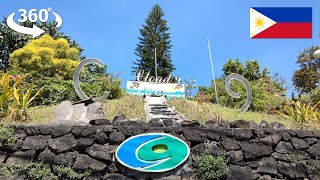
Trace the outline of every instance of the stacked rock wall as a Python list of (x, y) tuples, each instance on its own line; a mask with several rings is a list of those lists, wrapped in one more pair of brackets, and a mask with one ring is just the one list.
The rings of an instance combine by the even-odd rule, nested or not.
[[(225, 158), (229, 168), (227, 175), (221, 179), (305, 179), (320, 179), (320, 131), (309, 131), (277, 130), (268, 128), (256, 127), (240, 129), (241, 128), (229, 128), (229, 124), (225, 124), (209, 123), (204, 125), (192, 124), (185, 124), (186, 127), (160, 127), (155, 125), (129, 121), (121, 124), (94, 126), (89, 125), (83, 126), (51, 125), (21, 125), (13, 126), (17, 142), (12, 146), (1, 149), (0, 163), (10, 165), (16, 163), (21, 164), (31, 162), (37, 162), (41, 161), (49, 166), (53, 169), (56, 164), (63, 164), (71, 166), (77, 170), (81, 170), (91, 168), (95, 173), (92, 174), (92, 179), (170, 179), (197, 179), (195, 175), (197, 172), (195, 164), (192, 158), (205, 152), (215, 155), (221, 155)], [(182, 139), (189, 145), (191, 152), (189, 159), (181, 166), (171, 171), (163, 173), (143, 173), (128, 169), (116, 161), (114, 155), (116, 148), (126, 139), (134, 135), (151, 132), (162, 132), (171, 134)]]

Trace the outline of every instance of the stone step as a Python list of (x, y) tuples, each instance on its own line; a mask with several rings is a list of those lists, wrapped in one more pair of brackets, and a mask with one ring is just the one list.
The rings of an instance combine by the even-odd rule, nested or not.
[(150, 107), (155, 108), (168, 108), (168, 105), (159, 105), (153, 106), (155, 105), (149, 105)]
[(162, 107), (167, 107), (167, 105), (161, 104), (149, 104), (149, 106), (159, 107), (164, 106)]
[(169, 117), (171, 118), (165, 117), (163, 118), (152, 118), (152, 120), (154, 120), (161, 121), (170, 119), (176, 121), (174, 120), (179, 120), (179, 118), (173, 118)]
[(177, 113), (173, 113), (170, 112), (166, 113), (152, 113), (150, 114), (157, 115), (165, 115), (167, 116), (172, 115), (177, 115)]
[(152, 110), (151, 113), (172, 113), (172, 111), (168, 110)]
[[(169, 121), (172, 120), (175, 125), (180, 122), (183, 118), (179, 113), (177, 113), (174, 107), (170, 107), (167, 103), (166, 99), (163, 97), (153, 98), (155, 97), (148, 97), (148, 95), (145, 99), (145, 112), (146, 110), (148, 120), (158, 121), (169, 120)], [(173, 123), (167, 123), (166, 126), (168, 126)]]
[(181, 119), (181, 117), (177, 115), (173, 115), (167, 116), (169, 115), (165, 116), (167, 115), (150, 115), (151, 119), (158, 119), (156, 118), (161, 119), (159, 118), (164, 119), (169, 119), (167, 118), (174, 119)]

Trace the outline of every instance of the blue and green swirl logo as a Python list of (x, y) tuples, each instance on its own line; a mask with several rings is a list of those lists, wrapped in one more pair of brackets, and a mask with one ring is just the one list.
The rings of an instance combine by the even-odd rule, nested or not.
[(118, 161), (125, 166), (139, 171), (148, 172), (162, 172), (171, 170), (183, 163), (188, 157), (190, 153), (190, 150), (187, 144), (178, 138), (168, 134), (162, 133), (148, 133), (131, 137), (125, 141), (118, 147), (115, 155)]

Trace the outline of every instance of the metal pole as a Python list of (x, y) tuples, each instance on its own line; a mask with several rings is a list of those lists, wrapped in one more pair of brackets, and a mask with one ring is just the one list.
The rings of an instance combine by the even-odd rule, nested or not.
[(157, 59), (156, 52), (157, 54), (156, 46), (155, 49), (155, 76), (157, 81)]
[(210, 45), (208, 37), (207, 36), (208, 47), (210, 59), (212, 72), (213, 79), (214, 85), (216, 96), (216, 101), (218, 105), (218, 96), (217, 91), (215, 78), (213, 66), (212, 58)]

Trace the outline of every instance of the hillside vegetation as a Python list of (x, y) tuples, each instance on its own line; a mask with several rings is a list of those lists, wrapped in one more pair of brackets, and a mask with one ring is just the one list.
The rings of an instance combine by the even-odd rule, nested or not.
[(222, 106), (210, 103), (200, 103), (196, 101), (187, 100), (179, 99), (174, 99), (169, 101), (169, 104), (173, 106), (189, 120), (198, 120), (201, 124), (208, 120), (221, 120), (232, 121), (242, 119), (247, 120), (251, 120), (259, 124), (263, 120), (264, 120), (270, 123), (276, 121), (285, 125), (286, 128), (292, 127), (292, 123), (283, 117), (279, 115), (274, 115), (261, 112), (257, 112), (249, 111), (243, 114), (239, 112), (239, 109), (235, 109)]

